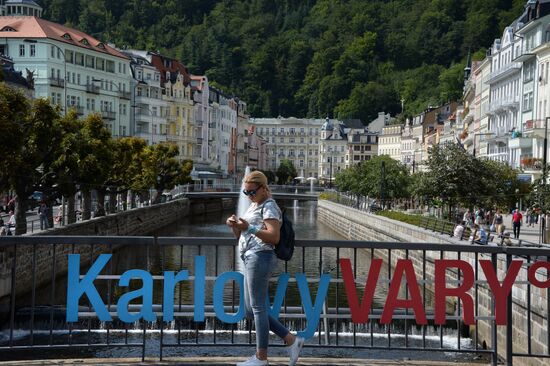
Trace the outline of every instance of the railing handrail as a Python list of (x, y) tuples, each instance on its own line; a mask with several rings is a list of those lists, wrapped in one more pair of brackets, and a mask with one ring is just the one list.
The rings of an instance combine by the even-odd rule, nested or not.
[[(198, 245), (227, 246), (237, 246), (237, 240), (229, 237), (164, 237), (142, 236), (55, 236), (6, 236), (0, 237), (0, 247), (6, 247), (17, 245), (67, 244), (76, 245), (99, 245), (103, 244), (124, 245), (153, 245), (164, 246), (175, 245), (194, 246)], [(398, 242), (360, 241), (346, 240), (325, 240), (299, 239), (294, 243), (298, 247), (319, 247), (344, 248), (383, 249), (423, 250), (430, 251), (461, 252), (476, 253), (545, 256), (550, 255), (550, 249), (539, 247), (499, 246), (472, 244), (459, 244), (411, 242), (412, 243)]]

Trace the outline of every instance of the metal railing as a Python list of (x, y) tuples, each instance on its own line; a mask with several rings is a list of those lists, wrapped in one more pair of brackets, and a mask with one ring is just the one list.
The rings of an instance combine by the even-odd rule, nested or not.
[[(0, 238), (0, 277), (9, 306), (1, 309), (0, 316), (5, 321), (0, 334), (0, 354), (22, 352), (27, 357), (34, 351), (68, 352), (72, 350), (82, 350), (132, 348), (138, 350), (144, 360), (146, 344), (157, 346), (160, 360), (170, 349), (182, 347), (228, 347), (253, 345), (251, 322), (243, 320), (233, 325), (216, 320), (216, 310), (209, 292), (221, 272), (238, 271), (241, 266), (233, 238), (129, 237), (43, 237)], [(506, 325), (497, 327), (494, 301), (479, 260), (487, 259), (496, 273), (506, 273), (513, 260), (521, 259), (523, 273), (540, 258), (550, 262), (550, 253), (547, 249), (391, 242), (297, 240), (294, 257), (288, 262), (279, 262), (277, 273), (306, 273), (308, 286), (316, 287), (322, 275), (331, 274), (328, 290), (314, 335), (307, 341), (307, 347), (347, 349), (369, 349), (477, 354), (490, 356), (492, 365), (497, 365), (499, 355), (505, 355), (507, 364), (512, 366), (514, 357), (550, 358), (550, 346), (537, 340), (550, 336), (547, 313), (550, 306), (550, 289), (537, 287), (525, 280), (516, 280), (507, 299)], [(139, 320), (129, 325), (118, 320), (116, 302), (124, 293), (114, 285), (124, 270), (140, 268), (150, 273), (155, 283), (164, 280), (164, 271), (189, 269), (189, 280), (195, 280), (194, 258), (205, 255), (205, 295), (205, 314), (205, 321), (194, 321), (194, 293), (189, 283), (178, 282), (174, 287), (174, 320), (168, 323), (161, 320), (165, 310), (160, 290), (156, 293), (153, 306), (156, 321)], [(391, 284), (397, 260), (411, 260), (429, 324), (419, 326), (411, 309), (404, 309), (394, 314), (392, 324), (380, 325), (382, 302), (374, 302), (367, 322), (360, 324), (351, 322), (343, 277), (352, 275), (355, 286), (362, 289), (365, 285), (366, 271), (377, 257), (383, 261), (374, 296), (384, 298)], [(433, 293), (434, 289), (434, 263), (440, 259), (465, 260), (471, 265), (475, 279), (469, 291), (475, 316), (474, 342), (469, 345), (462, 341), (469, 326), (463, 323), (464, 310), (462, 303), (447, 300), (446, 321), (442, 326), (434, 323)], [(104, 323), (98, 322), (96, 311), (83, 296), (79, 302), (79, 322), (65, 322), (67, 278), (62, 277), (67, 269), (67, 254), (80, 254), (80, 279), (87, 272), (100, 253), (110, 253), (113, 257), (94, 281), (106, 308), (115, 320)], [(281, 307), (280, 319), (293, 330), (306, 328), (307, 322), (300, 300), (297, 282), (291, 277), (286, 290), (287, 297)], [(223, 306), (225, 313), (235, 314), (240, 306), (239, 287), (234, 281), (225, 284)], [(445, 272), (446, 283), (457, 286), (465, 282), (461, 272), (448, 268)], [(409, 283), (403, 284), (399, 272), (400, 298), (409, 299)], [(536, 272), (540, 282), (547, 280), (549, 274)], [(132, 312), (141, 310), (141, 303), (128, 306)], [(341, 259), (349, 262), (345, 272), (341, 267)], [(526, 292), (526, 296), (517, 296), (517, 292)], [(504, 327), (505, 333), (498, 332), (498, 327)], [(499, 352), (499, 345), (504, 344), (505, 349)], [(134, 256), (127, 261), (129, 252)], [(512, 316), (519, 311), (521, 316)]]

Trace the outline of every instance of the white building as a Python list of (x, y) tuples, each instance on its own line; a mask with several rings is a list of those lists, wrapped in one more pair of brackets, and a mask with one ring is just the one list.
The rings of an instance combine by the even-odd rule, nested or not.
[(550, 115), (550, 88), (548, 84), (550, 68), (550, 1), (527, 2), (525, 11), (516, 23), (516, 32), (515, 61), (523, 64), (521, 83), (521, 122), (520, 126), (521, 136), (510, 140), (510, 145), (514, 145), (521, 151), (518, 161), (519, 165), (528, 178), (532, 180), (541, 177), (544, 151), (544, 128)]
[(18, 15), (27, 16), (41, 17), (43, 11), (42, 7), (35, 2), (31, 0), (0, 0), (0, 16), (14, 16)]
[(388, 155), (393, 159), (397, 161), (402, 161), (401, 152), (401, 135), (403, 126), (399, 124), (391, 124), (383, 127), (382, 132), (379, 138), (378, 143), (378, 155)]
[(210, 159), (216, 168), (220, 170), (223, 176), (227, 177), (229, 173), (229, 165), (233, 166), (234, 162), (229, 161), (234, 156), (231, 152), (231, 139), (237, 127), (237, 107), (233, 98), (229, 97), (220, 90), (210, 87), (209, 98), (211, 109), (211, 121), (209, 125), (209, 131)]
[(335, 175), (346, 168), (345, 158), (348, 150), (348, 141), (345, 129), (345, 125), (341, 122), (337, 120), (331, 120), (327, 117), (321, 129), (321, 134), (319, 150), (319, 178), (322, 183), (333, 185), (335, 177)]
[(2, 16), (0, 20), (0, 54), (5, 54), (13, 59), (15, 69), (26, 75), (33, 74), (36, 97), (50, 98), (52, 102), (58, 104), (66, 112), (68, 107), (74, 109), (79, 115), (84, 116), (90, 113), (100, 113), (114, 137), (130, 135), (130, 106), (131, 74), (129, 58), (114, 48), (82, 32), (32, 16)]
[(513, 131), (520, 128), (519, 118), (521, 83), (520, 85), (521, 63), (514, 61), (514, 48), (515, 42), (513, 25), (505, 28), (501, 39), (496, 39), (490, 50), (491, 72), (487, 81), (490, 86), (490, 102), (488, 110), (489, 116), (487, 145), (487, 157), (492, 160), (506, 162), (515, 167), (519, 161), (519, 150), (508, 147), (508, 141)]
[(277, 118), (251, 118), (250, 125), (255, 127), (255, 133), (266, 141), (267, 157), (267, 170), (276, 172), (282, 159), (288, 159), (293, 163), (298, 175), (305, 178), (311, 177), (318, 178), (319, 174), (319, 139), (321, 126), (323, 125), (323, 120), (317, 119), (300, 119), (292, 117), (288, 118), (279, 117)]
[(149, 144), (154, 144), (168, 141), (168, 128), (167, 117), (170, 113), (167, 101), (163, 99), (161, 79), (160, 71), (155, 68), (151, 62), (151, 55), (148, 51), (132, 50), (125, 50), (124, 53), (132, 59), (131, 66), (133, 77), (133, 88), (135, 89), (134, 100), (132, 107), (134, 115), (135, 125), (133, 129), (135, 136), (142, 138)]

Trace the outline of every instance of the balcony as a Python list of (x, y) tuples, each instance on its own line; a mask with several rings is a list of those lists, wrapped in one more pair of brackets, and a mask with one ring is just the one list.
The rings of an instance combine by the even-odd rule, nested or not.
[(545, 120), (541, 119), (537, 119), (539, 120), (530, 120), (526, 121), (523, 125), (523, 134), (527, 137), (542, 138), (546, 137), (544, 136), (545, 128)]
[(542, 159), (538, 158), (535, 158), (531, 156), (521, 156), (520, 159), (520, 164), (522, 169), (527, 172), (536, 172), (542, 170)]
[(517, 138), (512, 138), (508, 141), (508, 145), (510, 149), (528, 149), (532, 148), (532, 140), (531, 138), (521, 137), (515, 137)]
[(519, 107), (519, 96), (512, 95), (508, 95), (501, 99), (496, 100), (490, 103), (489, 108), (487, 114), (495, 114), (501, 112), (505, 112), (508, 110), (517, 110)]
[(100, 87), (93, 84), (86, 84), (86, 92), (94, 94), (99, 94), (100, 92)]
[(64, 79), (58, 78), (49, 78), (49, 82), (50, 86), (58, 87), (63, 88), (65, 84)]
[(527, 61), (532, 58), (536, 56), (536, 55), (528, 50), (524, 47), (521, 47), (520, 54), (516, 56), (513, 60), (515, 62), (523, 62)]
[(118, 91), (118, 94), (119, 98), (124, 99), (130, 100), (131, 98), (131, 93), (126, 91)]
[(76, 110), (74, 111), (78, 114), (76, 115), (84, 115), (84, 108), (83, 106), (73, 105), (69, 105), (69, 110)]
[(487, 81), (488, 84), (492, 84), (501, 80), (521, 70), (522, 64), (518, 62), (513, 62), (491, 73)]
[(109, 120), (115, 120), (116, 118), (116, 113), (111, 111), (101, 111), (102, 118)]

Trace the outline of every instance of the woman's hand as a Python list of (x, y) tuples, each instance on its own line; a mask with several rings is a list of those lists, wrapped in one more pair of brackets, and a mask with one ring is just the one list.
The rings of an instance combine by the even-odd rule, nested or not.
[(249, 223), (245, 220), (241, 218), (240, 217), (239, 221), (235, 222), (234, 225), (235, 228), (241, 231), (246, 231), (249, 227)]
[(233, 215), (229, 217), (226, 221), (226, 225), (232, 228), (233, 228), (238, 221), (236, 216), (234, 213)]

